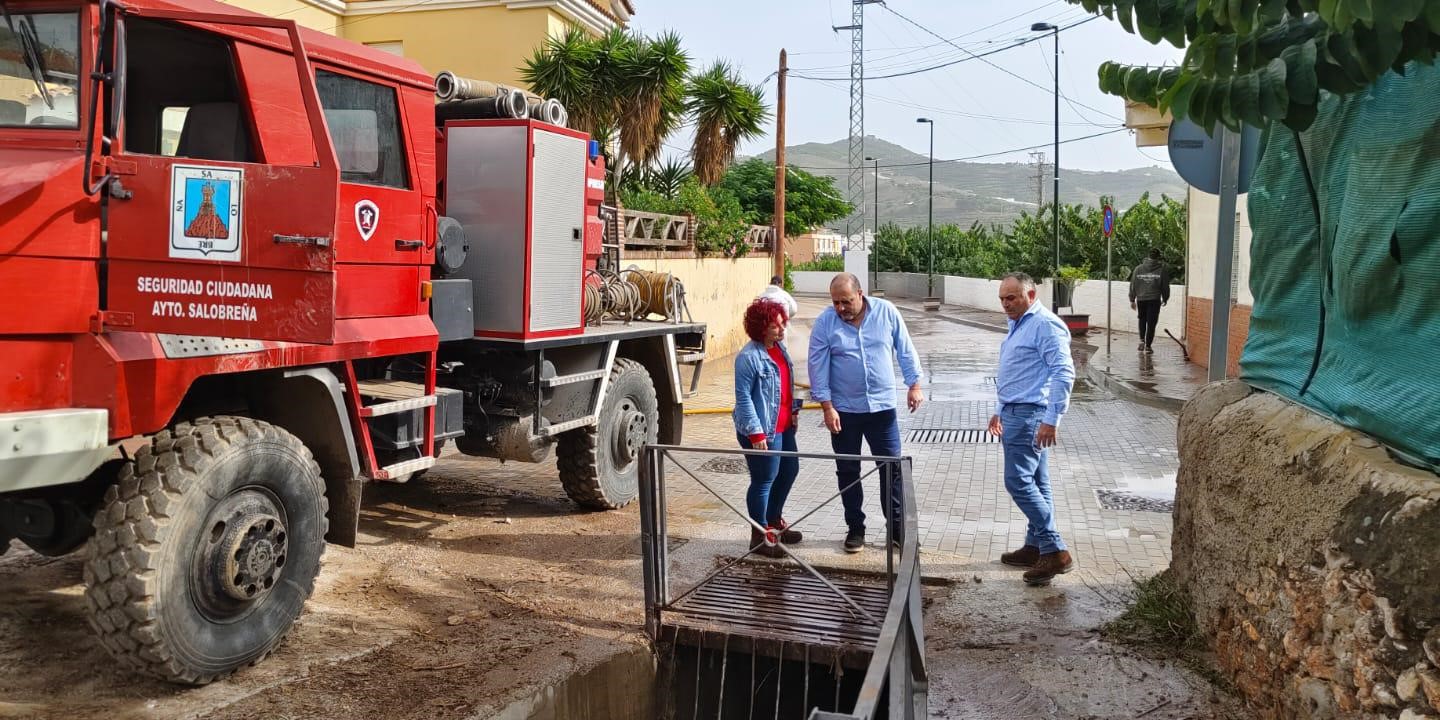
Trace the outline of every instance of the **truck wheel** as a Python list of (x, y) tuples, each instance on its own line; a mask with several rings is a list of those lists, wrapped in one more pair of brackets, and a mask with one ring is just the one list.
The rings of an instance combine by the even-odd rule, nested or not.
[(107, 491), (84, 570), (89, 617), (107, 651), (134, 669), (173, 682), (202, 685), (262, 659), (282, 641), (311, 594), (324, 546), (327, 503), (318, 465), (305, 445), (283, 429), (250, 418), (216, 417), (181, 423), (156, 435), (121, 472), (119, 482)]
[(573, 430), (559, 435), (557, 452), (559, 475), (567, 495), (582, 507), (604, 510), (623, 507), (637, 497), (641, 447), (656, 442), (659, 420), (658, 403), (653, 383), (645, 368), (633, 360), (617, 358), (612, 369), (596, 427)]

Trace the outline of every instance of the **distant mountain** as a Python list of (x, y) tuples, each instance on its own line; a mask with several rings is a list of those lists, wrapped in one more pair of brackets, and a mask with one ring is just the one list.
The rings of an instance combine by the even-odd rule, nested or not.
[[(934, 222), (968, 226), (974, 222), (1008, 224), (1024, 211), (1035, 212), (1040, 188), (1034, 163), (945, 162), (935, 164)], [(865, 142), (866, 154), (881, 158), (879, 210), (880, 223), (916, 224), (925, 222), (928, 175), (927, 157), (870, 135)], [(1090, 171), (1062, 168), (1062, 202), (1098, 205), (1101, 195), (1113, 196), (1119, 209), (1130, 206), (1147, 190), (1154, 202), (1164, 195), (1183, 200), (1186, 185), (1172, 170), (1156, 167), (1115, 171)], [(835, 178), (843, 193), (848, 185), (848, 171), (840, 168), (848, 166), (848, 139), (826, 144), (810, 143), (786, 148), (787, 164)], [(873, 169), (865, 172), (865, 212), (874, 214)], [(1045, 201), (1051, 201), (1052, 179), (1048, 166), (1042, 183)], [(773, 162), (773, 150), (759, 156)]]

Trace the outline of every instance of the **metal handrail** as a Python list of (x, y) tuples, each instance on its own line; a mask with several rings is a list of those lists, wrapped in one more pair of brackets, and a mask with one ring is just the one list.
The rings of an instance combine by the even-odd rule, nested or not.
[(905, 518), (899, 565), (884, 624), (853, 711), (849, 714), (815, 710), (808, 720), (872, 720), (878, 715), (881, 695), (888, 690), (888, 718), (910, 720), (928, 717), (928, 673), (924, 657), (924, 639), (916, 505), (908, 465), (902, 465), (904, 487), (903, 506)]
[[(646, 632), (652, 639), (659, 636), (660, 610), (673, 604), (669, 596), (664, 470), (666, 459), (675, 452), (784, 457), (807, 459), (876, 462), (878, 466), (855, 481), (862, 482), (884, 464), (898, 465), (902, 489), (904, 522), (898, 561), (894, 558), (894, 547), (888, 534), (895, 523), (887, 522), (887, 573), (891, 582), (891, 595), (881, 630), (852, 713), (814, 710), (808, 720), (873, 720), (880, 712), (880, 698), (888, 692), (888, 718), (910, 720), (927, 717), (928, 677), (924, 655), (924, 639), (918, 539), (918, 521), (910, 458), (813, 453), (786, 451), (651, 445), (645, 447), (640, 472), (640, 491), (643, 561), (646, 608)], [(741, 561), (749, 551), (699, 581), (696, 587)], [(787, 555), (819, 578), (819, 574), (781, 544)], [(718, 492), (680, 466), (704, 488), (719, 498)], [(840, 492), (821, 503), (820, 508), (836, 499)], [(844, 599), (849, 600), (838, 588), (830, 587)], [(746, 516), (727, 501), (731, 510)]]

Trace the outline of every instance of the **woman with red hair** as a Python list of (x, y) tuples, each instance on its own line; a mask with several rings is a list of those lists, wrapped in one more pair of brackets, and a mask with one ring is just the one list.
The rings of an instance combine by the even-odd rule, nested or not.
[[(762, 296), (747, 307), (743, 325), (751, 341), (737, 355), (735, 361), (735, 400), (733, 418), (740, 445), (745, 449), (796, 451), (796, 416), (799, 404), (796, 400), (793, 365), (783, 342), (789, 324), (785, 306)], [(798, 472), (798, 458), (763, 455), (746, 455), (751, 481), (746, 497), (747, 513), (752, 521), (750, 548), (762, 556), (779, 558), (786, 554), (776, 543), (792, 544), (801, 542), (802, 534), (789, 528), (780, 514)]]

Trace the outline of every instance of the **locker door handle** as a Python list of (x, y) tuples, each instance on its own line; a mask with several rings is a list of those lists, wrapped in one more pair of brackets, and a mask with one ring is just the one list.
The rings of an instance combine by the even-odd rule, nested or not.
[(278, 244), (288, 244), (311, 245), (317, 247), (330, 247), (330, 238), (327, 236), (312, 236), (277, 234), (273, 234), (273, 241)]
[(582, 238), (582, 228), (575, 227), (577, 228), (572, 228), (572, 241), (580, 241)]

